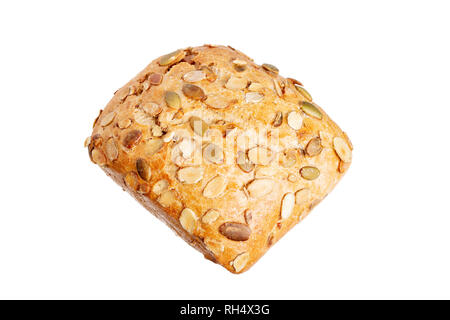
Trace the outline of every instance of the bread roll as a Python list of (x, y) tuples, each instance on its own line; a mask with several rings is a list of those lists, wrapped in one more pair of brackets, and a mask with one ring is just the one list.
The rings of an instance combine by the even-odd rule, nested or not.
[(234, 273), (241, 273), (247, 270), (275, 243), (329, 193), (347, 170), (352, 159), (352, 145), (347, 136), (312, 99), (310, 95), (299, 81), (280, 76), (277, 68), (269, 64), (259, 65), (242, 53), (230, 47), (207, 45), (175, 51), (156, 59), (117, 92), (95, 121), (92, 134), (86, 142), (91, 160), (147, 209), (169, 226), (188, 243), (203, 253), (206, 258), (219, 264)]

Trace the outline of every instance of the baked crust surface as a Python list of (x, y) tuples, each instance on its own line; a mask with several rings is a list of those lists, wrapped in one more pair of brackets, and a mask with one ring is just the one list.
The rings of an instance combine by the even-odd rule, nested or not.
[(281, 76), (273, 65), (257, 65), (249, 57), (230, 47), (205, 45), (176, 51), (155, 60), (124, 86), (120, 88), (95, 121), (92, 134), (86, 141), (90, 158), (146, 208), (169, 226), (179, 235), (208, 258), (234, 273), (245, 272), (276, 242), (330, 192), (349, 167), (351, 160), (352, 145), (347, 136), (311, 98), (299, 81)]

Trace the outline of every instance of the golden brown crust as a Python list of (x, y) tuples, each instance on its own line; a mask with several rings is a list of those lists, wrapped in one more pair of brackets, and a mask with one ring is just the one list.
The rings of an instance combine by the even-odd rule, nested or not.
[(312, 100), (308, 92), (295, 80), (281, 77), (275, 67), (267, 64), (259, 66), (246, 56), (230, 47), (206, 45), (177, 51), (155, 60), (116, 93), (95, 122), (92, 135), (87, 142), (90, 158), (152, 213), (165, 222), (190, 244), (198, 249), (209, 259), (215, 261), (234, 273), (245, 272), (277, 241), (291, 228), (308, 214), (312, 207), (327, 195), (350, 166), (352, 145), (347, 136)]

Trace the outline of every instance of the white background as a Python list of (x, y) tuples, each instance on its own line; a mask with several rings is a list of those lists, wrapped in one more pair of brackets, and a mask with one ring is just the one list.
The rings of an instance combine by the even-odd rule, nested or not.
[[(0, 5), (1, 170), (0, 231), (0, 298), (99, 298), (206, 299), (421, 298), (450, 298), (450, 209), (449, 205), (450, 25), (448, 1), (173, 1), (3, 1)], [(260, 63), (268, 62), (277, 65), (282, 75), (295, 77), (303, 82), (314, 98), (349, 135), (355, 147), (353, 164), (344, 179), (310, 216), (278, 243), (247, 273), (234, 275), (206, 260), (124, 192), (89, 160), (83, 141), (90, 134), (92, 122), (114, 92), (156, 57), (181, 47), (200, 45), (206, 43), (232, 45)]]

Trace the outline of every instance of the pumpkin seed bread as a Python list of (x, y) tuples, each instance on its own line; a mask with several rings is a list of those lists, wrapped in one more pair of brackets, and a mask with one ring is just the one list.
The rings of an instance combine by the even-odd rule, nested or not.
[(206, 45), (199, 47), (177, 50), (155, 60), (117, 92), (95, 121), (92, 134), (85, 143), (88, 148), (90, 159), (151, 212), (163, 221), (192, 246), (202, 252), (205, 257), (221, 265), (233, 273), (241, 273), (247, 270), (275, 243), (289, 230), (306, 216), (333, 188), (347, 170), (352, 160), (352, 145), (347, 136), (313, 100), (311, 96), (300, 82), (292, 78), (282, 78), (276, 66), (269, 64), (258, 65), (253, 60), (231, 47)]

